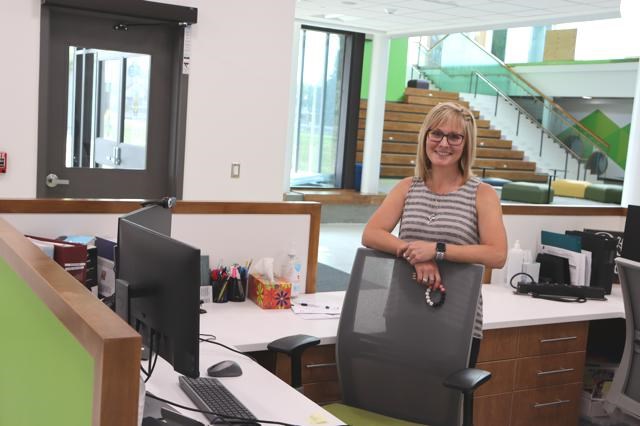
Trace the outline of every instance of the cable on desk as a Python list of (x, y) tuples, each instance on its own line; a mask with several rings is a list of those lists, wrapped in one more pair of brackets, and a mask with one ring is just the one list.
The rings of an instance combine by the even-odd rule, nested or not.
[[(275, 421), (256, 419), (248, 419), (240, 417), (223, 415), (210, 411), (197, 409), (176, 403), (159, 397), (154, 395), (149, 392), (145, 392), (146, 396), (171, 405), (190, 411), (197, 412), (205, 414), (210, 414), (219, 417), (220, 421), (224, 421), (226, 423), (253, 424), (259, 425), (260, 423), (271, 424), (286, 426), (299, 426), (299, 425)], [(214, 422), (209, 424), (216, 424), (215, 419)]]
[(207, 334), (201, 334), (201, 336), (209, 336), (206, 338), (199, 337), (201, 342), (206, 342), (208, 343), (217, 345), (236, 353), (243, 355), (251, 359), (255, 362), (257, 363), (256, 359), (250, 355), (237, 350), (230, 347), (219, 342), (215, 341), (215, 336)]
[(159, 342), (158, 342), (156, 351), (153, 351), (154, 335), (153, 331), (151, 331), (150, 338), (148, 366), (146, 371), (142, 366), (140, 367), (145, 376), (144, 382), (147, 383), (151, 376), (155, 368), (157, 361), (159, 353)]

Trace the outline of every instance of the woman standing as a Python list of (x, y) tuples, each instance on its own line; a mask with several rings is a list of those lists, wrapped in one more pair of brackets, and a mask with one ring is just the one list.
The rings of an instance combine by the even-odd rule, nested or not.
[[(456, 262), (481, 264), (493, 268), (502, 268), (506, 260), (507, 244), (499, 197), (493, 188), (472, 175), (471, 166), (475, 158), (476, 138), (476, 126), (474, 117), (469, 110), (455, 103), (448, 102), (439, 104), (428, 113), (419, 132), (415, 176), (403, 179), (393, 188), (368, 222), (363, 232), (362, 243), (367, 247), (404, 257), (415, 269), (417, 282), (445, 292), (445, 284), (441, 280), (437, 262), (444, 259)], [(482, 335), (482, 304), (480, 299), (477, 309), (471, 365), (475, 365), (475, 360)], [(400, 221), (399, 238), (391, 233)]]

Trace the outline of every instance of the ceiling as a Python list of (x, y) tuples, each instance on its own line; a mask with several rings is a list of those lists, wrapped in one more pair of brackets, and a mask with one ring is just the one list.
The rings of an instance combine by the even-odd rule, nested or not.
[(303, 24), (375, 34), (384, 34), (394, 37), (414, 35), (440, 34), (556, 23), (584, 21), (620, 17), (620, 0), (296, 0), (296, 19)]

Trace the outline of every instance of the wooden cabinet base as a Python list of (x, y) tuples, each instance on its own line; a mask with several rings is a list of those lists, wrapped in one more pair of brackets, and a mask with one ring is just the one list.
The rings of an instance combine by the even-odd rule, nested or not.
[(535, 425), (556, 426), (576, 425), (579, 413), (582, 383), (574, 383), (559, 386), (555, 386), (515, 392), (513, 397), (512, 420), (511, 424), (514, 426), (531, 426)]
[(501, 394), (474, 398), (474, 426), (509, 426), (511, 415), (512, 393), (507, 393)]

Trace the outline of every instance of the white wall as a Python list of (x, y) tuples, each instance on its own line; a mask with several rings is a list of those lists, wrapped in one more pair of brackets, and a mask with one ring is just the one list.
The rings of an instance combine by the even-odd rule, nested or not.
[[(209, 0), (167, 0), (172, 3), (198, 7), (198, 23), (193, 26), (188, 108), (184, 181), (184, 199), (193, 200), (281, 201), (287, 139), (294, 24), (295, 0), (236, 0), (222, 3)], [(7, 1), (1, 0), (0, 13), (4, 22), (0, 29), (4, 58), (0, 73), (0, 89), (3, 99), (0, 103), (0, 151), (8, 152), (9, 173), (0, 176), (0, 198), (34, 198), (36, 193), (37, 145), (40, 0)], [(231, 162), (241, 162), (241, 178), (230, 179)]]
[(552, 97), (560, 96), (571, 97), (589, 96), (596, 97), (620, 97), (633, 98), (635, 92), (636, 78), (638, 67), (638, 62), (626, 62), (622, 63), (583, 64), (563, 65), (548, 65), (516, 66), (512, 69), (546, 95)]
[(36, 188), (38, 95), (39, 37), (40, 15), (40, 0), (11, 1), (3, 0), (0, 4), (0, 15), (5, 22), (0, 27), (0, 39), (2, 43), (3, 58), (0, 70), (0, 118), (0, 151), (8, 152), (8, 173), (0, 175), (0, 197), (11, 198), (35, 198)]

